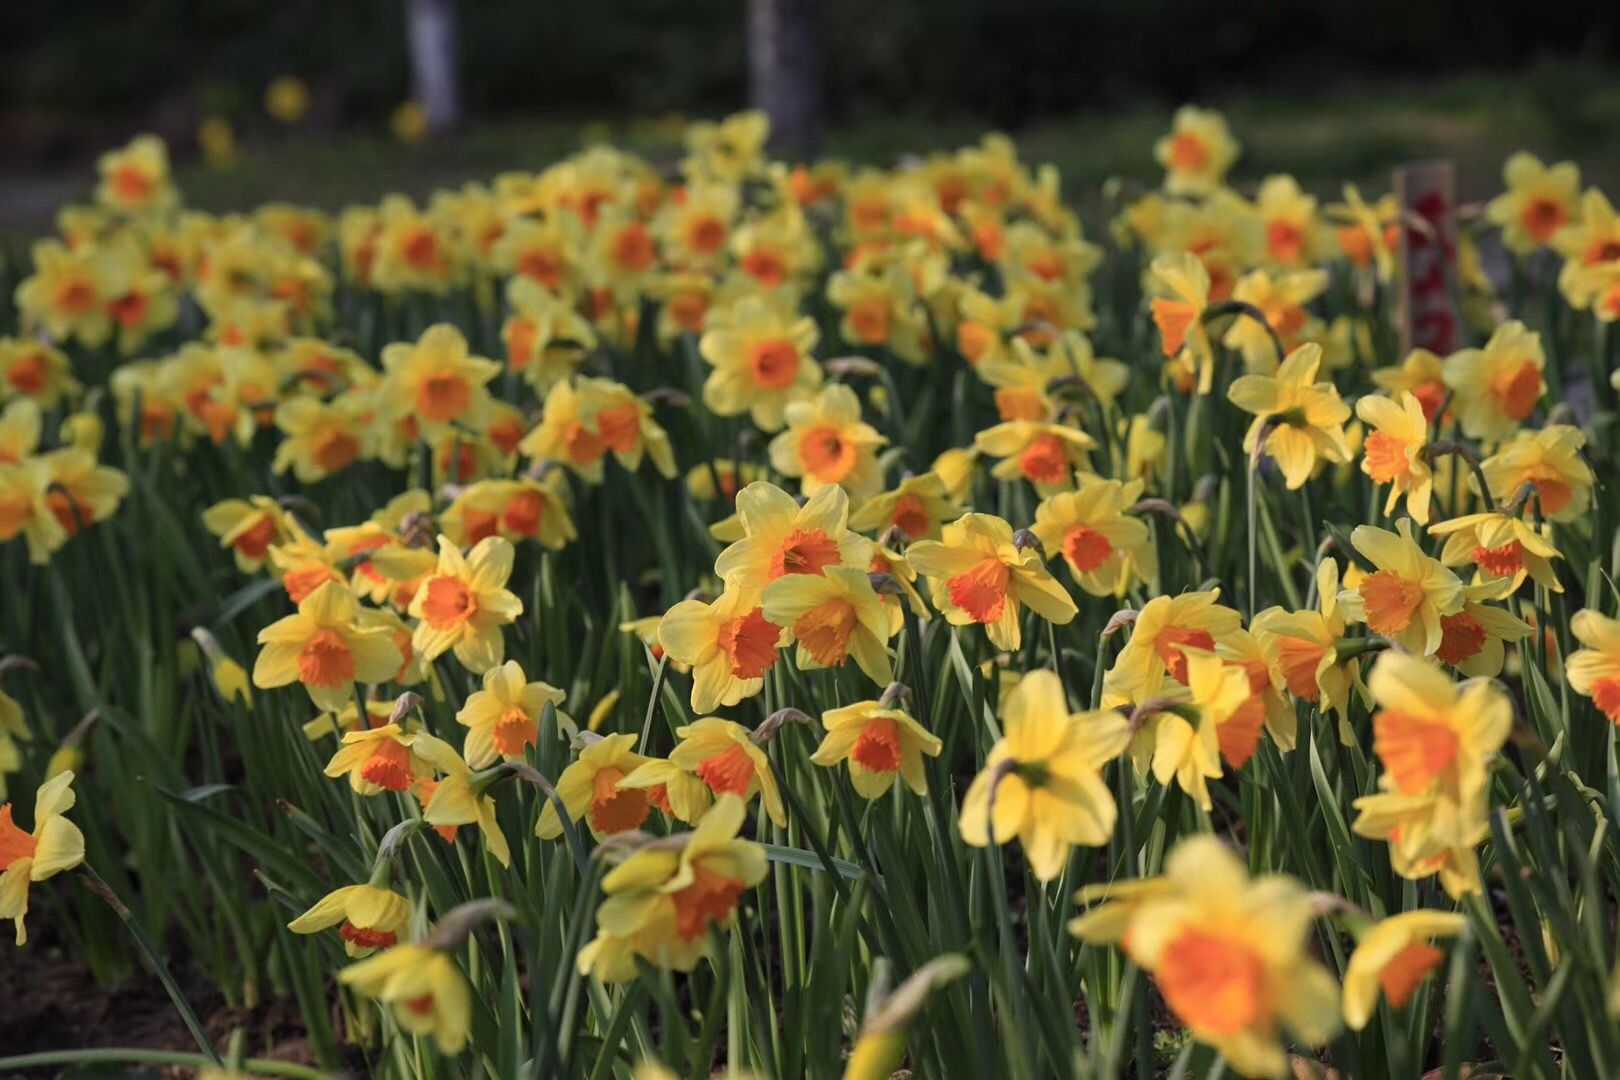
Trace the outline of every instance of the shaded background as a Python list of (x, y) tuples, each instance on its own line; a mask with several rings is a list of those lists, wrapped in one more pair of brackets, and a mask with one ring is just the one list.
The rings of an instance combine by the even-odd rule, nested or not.
[[(749, 104), (749, 9), (801, 10), (819, 56), (820, 150), (870, 161), (969, 141), (988, 126), (1011, 131), (1029, 158), (1058, 162), (1075, 196), (1115, 174), (1154, 178), (1150, 144), (1177, 103), (1193, 100), (1227, 109), (1247, 150), (1236, 175), (1252, 179), (1285, 168), (1323, 191), (1351, 178), (1381, 186), (1391, 163), (1437, 152), (1458, 158), (1467, 195), (1488, 192), (1504, 154), (1523, 144), (1546, 155), (1575, 156), (1595, 181), (1617, 175), (1620, 86), (1615, 8), (1558, 0), (1483, 10), (1479, 4), (1394, 0), (1213, 4), (1205, 0), (945, 0), (888, 4), (857, 0), (450, 0), (457, 23), (462, 122), (422, 146), (402, 147), (388, 135), (388, 114), (413, 92), (405, 0), (76, 0), (4, 6), (0, 22), (0, 228), (25, 232), (48, 226), (52, 206), (84, 191), (94, 154), (145, 129), (169, 138), (189, 202), (210, 209), (235, 208), (275, 196), (329, 206), (401, 189), (414, 194), (508, 168), (536, 168), (596, 136), (657, 148), (677, 126), (648, 122), (662, 116), (715, 116)], [(262, 110), (265, 84), (289, 73), (305, 80), (314, 96), (310, 114), (293, 130), (273, 123)], [(240, 145), (234, 169), (206, 170), (196, 162), (194, 131), (206, 115), (230, 120)]]

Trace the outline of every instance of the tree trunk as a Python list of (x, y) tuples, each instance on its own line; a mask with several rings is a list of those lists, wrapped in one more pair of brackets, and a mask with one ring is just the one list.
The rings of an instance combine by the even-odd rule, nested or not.
[(406, 0), (407, 30), (414, 98), (426, 111), (430, 131), (441, 132), (457, 126), (463, 118), (458, 75), (455, 0)]
[(751, 104), (767, 113), (772, 125), (772, 145), (780, 152), (805, 159), (816, 151), (820, 138), (820, 76), (815, 24), (818, 6), (816, 0), (749, 0), (748, 21), (748, 44)]

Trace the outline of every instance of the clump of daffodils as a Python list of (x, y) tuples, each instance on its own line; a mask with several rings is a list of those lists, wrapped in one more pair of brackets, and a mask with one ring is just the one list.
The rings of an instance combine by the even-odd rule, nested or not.
[[(1422, 310), (1424, 207), (1350, 185), (1328, 202), (1283, 173), (1236, 183), (1243, 148), (1218, 112), (1186, 106), (1152, 148), (1162, 173), (1100, 229), (1081, 223), (1055, 167), (1026, 164), (1004, 135), (885, 168), (772, 161), (765, 114), (649, 125), (681, 155), (658, 165), (604, 140), (541, 168), (328, 213), (277, 202), (229, 216), (187, 210), (163, 141), (144, 135), (98, 160), (94, 191), (20, 262), (0, 358), (0, 792), (0, 914), (55, 948), (95, 939), (49, 880), (75, 868), (147, 947), (239, 949), (264, 897), (218, 869), (242, 846), (287, 915), (273, 971), (297, 971), (301, 1007), (336, 1010), (384, 1071), (471, 1052), (485, 1069), (665, 1075), (749, 1070), (871, 1077), (1065, 1069), (1082, 1043), (1119, 1070), (1153, 1071), (1117, 1030), (1137, 972), (1175, 1024), (1240, 1076), (1286, 1076), (1317, 1052), (1338, 1068), (1429, 1070), (1478, 1016), (1503, 1057), (1597, 1076), (1604, 1039), (1567, 1029), (1570, 1001), (1615, 1003), (1594, 889), (1613, 877), (1601, 791), (1620, 713), (1614, 486), (1620, 216), (1573, 164), (1514, 154), (1480, 222), (1449, 238), (1438, 279), (1461, 306)], [(159, 894), (203, 868), (232, 932), (193, 941), (194, 911)], [(266, 91), (266, 112), (289, 126), (309, 114), (312, 89), (288, 75)], [(211, 116), (198, 142), (213, 165), (239, 160), (234, 129)], [(841, 1013), (843, 1037), (793, 1044), (799, 1018)], [(1493, 979), (1457, 1002), (1458, 978), (1478, 945)], [(429, 116), (412, 101), (394, 117), (402, 141), (422, 139)], [(177, 799), (144, 799), (150, 777), (187, 780)], [(1484, 269), (1506, 261), (1516, 286), (1501, 297)], [(171, 909), (185, 917), (149, 936), (138, 920)], [(116, 891), (85, 862), (120, 859)], [(1077, 986), (1089, 1030), (1068, 1031)]]

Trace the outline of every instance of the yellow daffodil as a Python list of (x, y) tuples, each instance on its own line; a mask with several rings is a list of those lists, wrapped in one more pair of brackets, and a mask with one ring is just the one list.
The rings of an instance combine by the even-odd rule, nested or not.
[(72, 377), (70, 361), (62, 351), (44, 342), (23, 338), (12, 339), (0, 338), (0, 403), (19, 397), (30, 398), (43, 409), (55, 408), (63, 399), (76, 396), (82, 388), (79, 382)]
[(42, 454), (28, 463), (35, 485), (36, 496), (34, 520), (22, 526), (29, 543), (31, 562), (42, 563), (55, 550), (89, 526), (112, 517), (129, 489), (129, 480), (123, 472), (98, 463), (93, 453), (76, 447), (64, 447)]
[(367, 884), (345, 886), (330, 893), (288, 924), (288, 929), (297, 934), (312, 934), (337, 926), (347, 955), (356, 958), (368, 956), (380, 948), (391, 948), (396, 944), (410, 917), (410, 906), (406, 898), (387, 888)]
[(667, 434), (653, 419), (651, 407), (631, 393), (627, 388), (610, 380), (584, 378), (576, 384), (566, 380), (555, 383), (547, 394), (540, 424), (519, 443), (519, 450), (533, 458), (561, 462), (591, 483), (600, 483), (603, 477), (603, 461), (610, 450), (629, 471), (637, 469), (644, 455), (651, 458), (656, 468), (666, 476), (674, 476), (674, 464)]
[(153, 134), (139, 135), (122, 149), (105, 153), (96, 163), (101, 180), (96, 190), (97, 201), (102, 205), (125, 214), (136, 215), (164, 211), (178, 204), (178, 194), (172, 182), (165, 143)]
[(1346, 1027), (1360, 1031), (1369, 1023), (1381, 995), (1395, 1010), (1406, 1006), (1419, 986), (1444, 958), (1444, 953), (1433, 945), (1433, 939), (1459, 935), (1467, 921), (1463, 915), (1419, 908), (1386, 918), (1361, 933), (1345, 971), (1341, 1006)]
[(298, 528), (285, 543), (273, 543), (267, 550), (272, 575), (280, 578), (290, 601), (299, 605), (325, 582), (336, 582), (347, 588), (347, 575), (336, 567), (326, 546)]
[(13, 804), (0, 805), (0, 919), (12, 919), (15, 926), (15, 944), (20, 947), (27, 941), (25, 922), (31, 883), (44, 880), (79, 865), (84, 860), (84, 839), (79, 829), (63, 815), (75, 805), (74, 772), (66, 771), (55, 775), (40, 785), (36, 793), (32, 831), (25, 831), (13, 822)]
[(1571, 425), (1553, 424), (1532, 432), (1522, 432), (1498, 448), (1496, 452), (1481, 463), (1481, 470), (1492, 495), (1501, 503), (1513, 498), (1524, 484), (1533, 486), (1536, 501), (1543, 516), (1556, 523), (1571, 523), (1585, 518), (1592, 503), (1594, 479), (1592, 470), (1581, 454), (1587, 438), (1580, 429)]
[(1016, 420), (999, 424), (981, 432), (976, 436), (973, 447), (976, 452), (1003, 459), (992, 468), (991, 475), (1001, 480), (1027, 479), (1039, 494), (1046, 495), (1073, 487), (1075, 471), (1088, 471), (1088, 451), (1095, 446), (1095, 440), (1083, 430), (1063, 423)]
[(797, 643), (796, 665), (801, 669), (837, 667), (852, 658), (864, 673), (880, 686), (886, 686), (894, 676), (886, 643), (891, 624), (865, 569), (829, 565), (819, 574), (788, 574), (770, 583), (762, 594), (762, 611), (768, 621), (783, 628)]
[(1548, 167), (1532, 154), (1521, 151), (1509, 157), (1503, 167), (1504, 192), (1492, 199), (1486, 207), (1486, 219), (1501, 228), (1503, 244), (1511, 251), (1524, 254), (1549, 244), (1555, 235), (1579, 214), (1580, 171), (1573, 162), (1561, 162)]
[(724, 183), (704, 183), (686, 186), (681, 202), (666, 205), (652, 224), (667, 262), (686, 267), (713, 267), (723, 262), (730, 233), (738, 208), (738, 190)]
[(849, 517), (848, 528), (864, 533), (879, 534), (889, 528), (895, 528), (909, 541), (940, 538), (942, 525), (961, 516), (963, 509), (951, 496), (942, 477), (936, 472), (930, 471), (920, 475), (906, 477), (894, 488), (865, 500)]
[(1278, 874), (1251, 878), (1241, 860), (1213, 836), (1197, 836), (1182, 841), (1165, 859), (1166, 882), (1130, 902), (1122, 942), (1129, 956), (1152, 976), (1171, 1013), (1191, 1030), (1193, 1037), (1214, 1047), (1242, 1074), (1280, 1078), (1287, 1075), (1289, 1059), (1281, 1040), (1284, 1028), (1307, 1046), (1327, 1043), (1339, 1026), (1339, 993), (1332, 977), (1306, 950), (1316, 909), (1309, 894), (1293, 879)]
[(1219, 589), (1153, 598), (1141, 611), (1134, 622), (1130, 638), (1104, 679), (1103, 705), (1111, 705), (1125, 700), (1142, 701), (1159, 695), (1166, 677), (1185, 686), (1189, 674), (1185, 647), (1210, 652), (1241, 628), (1241, 616), (1234, 610), (1218, 603)]
[(1367, 525), (1356, 526), (1351, 535), (1353, 547), (1372, 563), (1376, 571), (1365, 576), (1354, 588), (1341, 590), (1338, 600), (1347, 620), (1365, 623), (1375, 633), (1391, 639), (1407, 651), (1422, 656), (1432, 655), (1440, 646), (1443, 636), (1442, 617), (1459, 612), (1463, 599), (1460, 580), (1450, 570), (1424, 552), (1416, 540), (1410, 520), (1403, 518), (1397, 524), (1398, 534)]
[[(650, 760), (633, 750), (638, 738), (634, 733), (619, 733), (589, 741), (557, 779), (555, 788), (571, 820), (585, 823), (597, 838), (639, 828), (656, 802), (668, 800), (660, 791), (635, 787), (621, 787), (618, 782)], [(563, 834), (562, 820), (553, 802), (548, 800), (542, 808), (534, 833), (541, 839), (555, 839)]]
[(248, 499), (225, 499), (209, 507), (202, 515), (203, 525), (220, 540), (220, 546), (231, 550), (238, 568), (245, 574), (255, 574), (264, 566), (269, 548), (272, 544), (289, 540), (295, 527), (286, 513), (276, 501), (266, 496), (252, 496)]
[(665, 759), (647, 759), (616, 783), (619, 790), (644, 790), (651, 804), (656, 806), (668, 817), (690, 825), (698, 823), (714, 804), (715, 794), (703, 778)]
[(973, 477), (977, 453), (971, 447), (946, 449), (930, 465), (930, 470), (937, 474), (945, 484), (947, 493), (952, 500), (958, 503), (964, 503), (968, 501), (972, 491)]
[(1130, 736), (1125, 717), (1117, 711), (1070, 713), (1060, 679), (1052, 671), (1040, 670), (1028, 673), (1009, 694), (1003, 715), (1003, 735), (987, 755), (985, 767), (965, 793), (958, 823), (964, 842), (983, 847), (993, 838), (1001, 846), (1018, 837), (1035, 878), (1044, 882), (1055, 879), (1067, 863), (1072, 845), (1103, 846), (1112, 835), (1118, 810), (1101, 770), (1124, 750)]
[(1546, 389), (1542, 374), (1545, 358), (1539, 333), (1514, 320), (1499, 326), (1482, 349), (1465, 349), (1453, 354), (1445, 362), (1444, 380), (1453, 393), (1453, 411), (1467, 437), (1496, 442), (1510, 437), (1532, 413)]
[(821, 719), (826, 735), (809, 760), (818, 765), (831, 768), (843, 760), (848, 762), (851, 781), (857, 793), (869, 800), (879, 798), (890, 790), (897, 775), (919, 796), (927, 793), (927, 783), (922, 756), (937, 757), (942, 750), (942, 742), (902, 709), (886, 707), (879, 701), (864, 701), (824, 712)]
[(479, 541), (465, 556), (447, 537), (440, 536), (437, 568), (424, 580), (411, 601), (409, 615), (419, 620), (413, 638), (413, 648), (427, 662), (450, 650), (468, 670), (479, 674), (500, 663), (506, 650), (502, 628), (523, 613), (523, 602), (505, 588), (512, 570), (514, 553), (511, 543), (496, 535)]
[(54, 340), (65, 341), (74, 337), (93, 348), (105, 343), (113, 333), (114, 323), (106, 305), (109, 300), (101, 266), (90, 252), (70, 250), (57, 240), (38, 241), (30, 251), (34, 273), (23, 280), (16, 290), (16, 304), (26, 329), (43, 328)]
[(549, 288), (526, 276), (518, 276), (509, 284), (507, 294), (512, 313), (501, 330), (508, 367), (521, 372), (538, 394), (545, 394), (558, 381), (574, 373), (597, 342), (597, 334), (591, 324), (553, 290), (562, 288), (560, 284)]
[(918, 308), (916, 290), (901, 266), (892, 264), (885, 267), (875, 266), (860, 270), (838, 271), (828, 280), (827, 297), (832, 306), (841, 311), (840, 337), (853, 349), (887, 349), (896, 356), (912, 364), (922, 364), (927, 358), (927, 325)]
[(1270, 652), (1256, 634), (1248, 630), (1242, 630), (1228, 636), (1216, 651), (1226, 666), (1239, 668), (1247, 677), (1249, 695), (1228, 720), (1217, 727), (1217, 736), (1223, 761), (1231, 768), (1242, 768), (1258, 748), (1262, 731), (1269, 734), (1280, 750), (1290, 751), (1296, 743), (1298, 722), (1294, 707), (1284, 692), (1283, 677)]
[[(1240, 279), (1233, 290), (1232, 299), (1253, 305), (1264, 317), (1266, 324), (1285, 349), (1291, 351), (1298, 346), (1309, 331), (1312, 320), (1306, 306), (1327, 288), (1328, 274), (1321, 270), (1302, 270), (1274, 275), (1264, 270), (1254, 270)], [(1280, 360), (1270, 333), (1251, 317), (1234, 319), (1223, 338), (1223, 344), (1242, 353), (1246, 370), (1254, 374), (1274, 374)]]
[(770, 442), (769, 453), (773, 469), (785, 476), (800, 479), (801, 490), (808, 496), (826, 485), (840, 485), (853, 499), (862, 500), (879, 492), (884, 482), (876, 451), (888, 440), (861, 419), (861, 403), (850, 388), (841, 384), (824, 387), (814, 398), (788, 403), (783, 410), (787, 427)]
[[(379, 725), (349, 730), (343, 735), (340, 746), (324, 769), (324, 774), (333, 778), (345, 776), (356, 793), (371, 796), (385, 791), (400, 792), (409, 790), (419, 781), (432, 775), (432, 765), (420, 752), (417, 743), (428, 736), (419, 731), (408, 731), (391, 721)], [(340, 713), (336, 725), (340, 727), (346, 720)], [(374, 725), (378, 718), (372, 714), (367, 720)]]
[(1440, 662), (1454, 667), (1464, 675), (1475, 677), (1495, 677), (1502, 671), (1505, 658), (1504, 644), (1519, 641), (1533, 633), (1530, 625), (1505, 609), (1487, 601), (1500, 599), (1512, 587), (1506, 582), (1485, 581), (1475, 585), (1463, 585), (1462, 590), (1463, 603), (1458, 611), (1441, 619), (1442, 641), (1434, 656)]
[(1220, 186), (1226, 173), (1238, 156), (1241, 147), (1232, 137), (1223, 116), (1218, 112), (1187, 105), (1179, 109), (1174, 116), (1171, 131), (1155, 143), (1154, 157), (1166, 171), (1164, 189), (1171, 194), (1199, 196), (1208, 194)]
[(501, 536), (515, 544), (525, 540), (535, 540), (548, 550), (559, 550), (578, 538), (577, 529), (562, 494), (561, 473), (537, 481), (523, 475), (513, 479), (490, 478), (478, 481), (462, 489), (438, 520), (445, 533), (461, 546), (474, 545), (491, 536)]
[(1560, 289), (1571, 306), (1580, 309), (1588, 307), (1609, 284), (1614, 270), (1620, 266), (1620, 220), (1608, 198), (1597, 188), (1589, 188), (1582, 196), (1578, 214), (1573, 221), (1554, 234), (1551, 244), (1565, 260), (1558, 279)]
[(757, 844), (737, 837), (745, 816), (743, 801), (733, 796), (722, 797), (691, 833), (681, 834), (643, 846), (601, 880), (605, 899), (597, 910), (598, 935), (581, 950), (576, 962), (580, 971), (608, 982), (625, 982), (637, 976), (636, 956), (662, 968), (690, 972), (708, 949), (710, 925), (728, 926), (731, 922), (743, 891), (758, 884), (768, 872), (764, 850)]
[(1243, 441), (1244, 452), (1253, 454), (1263, 438), (1263, 453), (1276, 461), (1290, 490), (1300, 488), (1309, 478), (1319, 459), (1340, 464), (1351, 457), (1343, 426), (1351, 414), (1331, 382), (1313, 382), (1321, 363), (1321, 346), (1307, 343), (1292, 351), (1273, 376), (1245, 375), (1234, 381), (1227, 394), (1230, 401), (1255, 416)]
[(971, 513), (944, 527), (942, 541), (919, 541), (906, 552), (910, 566), (930, 579), (933, 605), (952, 626), (983, 624), (994, 647), (1010, 651), (1018, 649), (1022, 641), (1021, 612), (1026, 603), (1039, 617), (1062, 626), (1072, 621), (1078, 611), (1070, 595), (1048, 572), (1035, 543), (1020, 547), (1008, 522), (992, 515)]
[(275, 422), (285, 438), (278, 444), (272, 471), (281, 475), (291, 470), (300, 482), (313, 483), (349, 467), (361, 458), (367, 449), (365, 441), (370, 412), (364, 401), (346, 394), (326, 403), (312, 398), (295, 398), (276, 407)]
[[(1197, 256), (1185, 252), (1175, 255), (1166, 254), (1155, 257), (1149, 269), (1150, 310), (1161, 337), (1163, 355), (1167, 358), (1184, 357), (1194, 373), (1197, 393), (1208, 394), (1213, 386), (1214, 362), (1213, 346), (1203, 322), (1204, 313), (1210, 302), (1211, 277)], [(1192, 389), (1192, 385), (1181, 387), (1184, 392)]]
[[(1154, 715), (1141, 743), (1151, 746), (1150, 770), (1160, 785), (1175, 783), (1207, 812), (1213, 806), (1207, 781), (1223, 775), (1220, 728), (1249, 718), (1238, 715), (1251, 697), (1249, 678), (1242, 667), (1224, 664), (1213, 653), (1187, 647), (1184, 652), (1187, 668), (1187, 716), (1179, 709), (1167, 709)], [(1253, 726), (1256, 736), (1263, 716), (1254, 716)]]
[(764, 154), (771, 127), (767, 113), (756, 108), (735, 113), (717, 122), (698, 122), (688, 125), (682, 137), (688, 153), (682, 166), (690, 175), (731, 182), (745, 178), (764, 165)]
[(759, 600), (740, 589), (729, 588), (712, 604), (695, 599), (685, 600), (672, 607), (658, 623), (658, 642), (671, 660), (688, 665), (693, 672), (692, 709), (699, 714), (711, 713), (719, 705), (731, 706), (761, 691), (765, 675), (778, 658), (778, 650), (788, 639), (784, 629), (766, 619)]
[(1440, 559), (1448, 567), (1473, 566), (1481, 580), (1511, 582), (1508, 593), (1517, 589), (1528, 577), (1551, 592), (1562, 593), (1564, 589), (1551, 560), (1563, 557), (1547, 537), (1549, 529), (1537, 530), (1523, 518), (1497, 511), (1458, 516), (1432, 525), (1429, 530), (1431, 535), (1446, 538)]
[(40, 442), (43, 426), (41, 407), (30, 399), (15, 399), (8, 403), (0, 414), (0, 463), (17, 464), (35, 455)]
[(1095, 477), (1082, 477), (1078, 491), (1057, 493), (1044, 500), (1036, 509), (1035, 522), (1031, 529), (1049, 555), (1061, 554), (1077, 585), (1092, 596), (1123, 596), (1134, 581), (1156, 579), (1158, 571), (1157, 555), (1147, 525), (1125, 513), (1140, 497), (1144, 485), (1138, 480), (1127, 483)]
[(446, 951), (419, 944), (400, 944), (343, 969), (338, 975), (339, 982), (392, 1008), (395, 1020), (403, 1031), (415, 1036), (432, 1036), (443, 1054), (458, 1054), (467, 1044), (471, 1029), (471, 1000), (466, 978)]
[(757, 594), (770, 583), (788, 574), (820, 575), (827, 567), (839, 565), (864, 568), (870, 563), (872, 542), (848, 530), (848, 496), (840, 486), (830, 484), (817, 490), (802, 507), (791, 496), (767, 482), (755, 482), (738, 493), (736, 505), (745, 536), (722, 551), (715, 563), (715, 573), (731, 587)]
[(741, 273), (767, 296), (782, 296), (805, 284), (822, 262), (821, 245), (805, 216), (797, 207), (782, 206), (775, 212), (748, 221), (734, 231), (731, 242), (731, 252)]
[(970, 285), (962, 289), (958, 298), (958, 316), (954, 341), (957, 351), (974, 370), (1006, 360), (1008, 356), (1008, 338), (1023, 320), (1023, 300), (1015, 295), (994, 296)]
[(1267, 264), (1282, 269), (1296, 269), (1319, 261), (1322, 254), (1322, 227), (1317, 215), (1317, 199), (1303, 192), (1294, 177), (1287, 175), (1274, 175), (1266, 178), (1261, 184), (1256, 195), (1255, 208), (1263, 233), (1264, 256)]
[(1576, 613), (1571, 622), (1571, 632), (1584, 647), (1573, 652), (1565, 662), (1570, 688), (1591, 700), (1598, 711), (1620, 726), (1620, 620), (1607, 617), (1594, 610), (1588, 609)]
[(1258, 234), (1251, 204), (1234, 191), (1222, 186), (1200, 200), (1172, 200), (1164, 208), (1160, 251), (1167, 253), (1181, 252), (1193, 255), (1202, 266), (1209, 280), (1209, 298), (1212, 302), (1229, 299), (1240, 275), (1259, 260)]
[(472, 770), (450, 744), (425, 733), (418, 736), (411, 747), (412, 751), (441, 775), (432, 785), (430, 794), (425, 797), (422, 814), (423, 820), (437, 828), (476, 824), (489, 852), (502, 867), (509, 867), (511, 862), (509, 846), (497, 820), (494, 802)]
[(1487, 834), (1486, 805), (1490, 760), (1504, 743), (1513, 719), (1512, 701), (1494, 684), (1481, 679), (1458, 685), (1430, 663), (1410, 655), (1384, 653), (1373, 667), (1368, 686), (1381, 711), (1373, 714), (1374, 752), (1383, 767), (1378, 793), (1354, 801), (1359, 814), (1351, 828), (1360, 836), (1389, 841), (1392, 865), (1403, 878), (1420, 879), (1438, 871), (1443, 886), (1453, 897), (1481, 889), (1474, 847)]
[(468, 729), (463, 750), (467, 765), (473, 769), (484, 769), (500, 758), (522, 759), (525, 746), (533, 745), (537, 737), (539, 720), (545, 705), (561, 706), (566, 694), (542, 681), (529, 682), (517, 660), (509, 660), (483, 672), (483, 688), (469, 695), (456, 717), (457, 722)]
[(1359, 270), (1374, 270), (1378, 281), (1389, 281), (1395, 272), (1395, 257), (1400, 237), (1399, 204), (1394, 195), (1387, 195), (1370, 204), (1365, 201), (1356, 185), (1346, 184), (1343, 190), (1345, 202), (1327, 207), (1328, 216), (1336, 222), (1335, 236), (1340, 247), (1351, 264)]
[(392, 418), (412, 417), (423, 431), (440, 431), (455, 422), (475, 428), (482, 427), (483, 414), (488, 410), (490, 401), (487, 385), (501, 370), (497, 363), (471, 354), (465, 337), (452, 325), (441, 323), (428, 328), (415, 343), (400, 342), (386, 346), (382, 353), (386, 406)]
[(709, 716), (676, 729), (677, 744), (668, 757), (669, 763), (701, 780), (716, 798), (727, 795), (737, 796), (745, 802), (758, 793), (770, 819), (781, 827), (786, 823), (785, 811), (775, 777), (765, 753), (754, 741), (749, 730), (732, 721)]
[(892, 593), (886, 588), (879, 592), (879, 599), (888, 616), (890, 637), (898, 633), (904, 624), (907, 610), (919, 619), (928, 618), (929, 611), (917, 587), (918, 574), (905, 555), (895, 548), (880, 545), (875, 550), (869, 572), (873, 575), (886, 575), (898, 589), (898, 594)]
[(1371, 374), (1374, 383), (1388, 395), (1397, 396), (1402, 391), (1410, 392), (1419, 401), (1425, 422), (1433, 423), (1448, 392), (1444, 377), (1445, 361), (1427, 349), (1413, 349), (1399, 365), (1374, 370)]
[(1404, 496), (1408, 513), (1420, 525), (1428, 524), (1433, 490), (1433, 474), (1424, 452), (1428, 441), (1428, 423), (1421, 404), (1413, 394), (1402, 390), (1397, 398), (1367, 395), (1356, 402), (1356, 415), (1373, 429), (1364, 437), (1361, 470), (1378, 485), (1391, 485), (1384, 509), (1385, 516), (1392, 514), (1399, 499)]
[(1013, 339), (1010, 353), (996, 358), (986, 357), (978, 366), (978, 375), (995, 389), (996, 407), (1003, 421), (1049, 421), (1059, 413), (1063, 394), (1084, 394), (1097, 400), (1105, 409), (1115, 401), (1129, 381), (1130, 370), (1119, 361), (1097, 357), (1088, 338), (1077, 331), (1067, 331), (1053, 340), (1041, 354), (1023, 337)]
[(444, 214), (422, 211), (401, 194), (384, 197), (378, 209), (365, 273), (371, 287), (390, 294), (419, 291), (442, 295), (466, 276), (468, 250)]
[(355, 683), (376, 684), (389, 680), (401, 666), (403, 657), (385, 628), (364, 626), (358, 622), (358, 607), (352, 594), (339, 583), (329, 582), (321, 584), (299, 603), (298, 611), (260, 630), (257, 640), (262, 647), (253, 668), (253, 685), (267, 689), (300, 682), (318, 707), (332, 712), (341, 709), (353, 694)]
[(761, 429), (771, 433), (783, 427), (786, 404), (809, 397), (822, 382), (822, 369), (811, 353), (819, 337), (813, 321), (757, 296), (746, 296), (727, 307), (712, 312), (699, 346), (703, 358), (713, 369), (703, 387), (703, 403), (718, 416), (734, 416), (747, 412)]
[(1334, 559), (1326, 558), (1319, 563), (1315, 575), (1319, 609), (1289, 612), (1277, 606), (1257, 613), (1251, 625), (1272, 667), (1279, 672), (1290, 694), (1303, 701), (1320, 703), (1323, 710), (1332, 709), (1340, 713), (1341, 733), (1346, 730), (1350, 688), (1358, 681), (1358, 671), (1353, 662), (1341, 664), (1337, 649), (1346, 632), (1345, 614), (1339, 603), (1339, 569)]

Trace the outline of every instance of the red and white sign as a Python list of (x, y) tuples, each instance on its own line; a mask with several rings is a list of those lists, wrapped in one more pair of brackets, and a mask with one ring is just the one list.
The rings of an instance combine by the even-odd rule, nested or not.
[(1431, 161), (1402, 166), (1395, 173), (1395, 188), (1401, 211), (1399, 322), (1404, 352), (1423, 347), (1443, 357), (1462, 344), (1456, 299), (1456, 207), (1454, 167), (1450, 161)]

